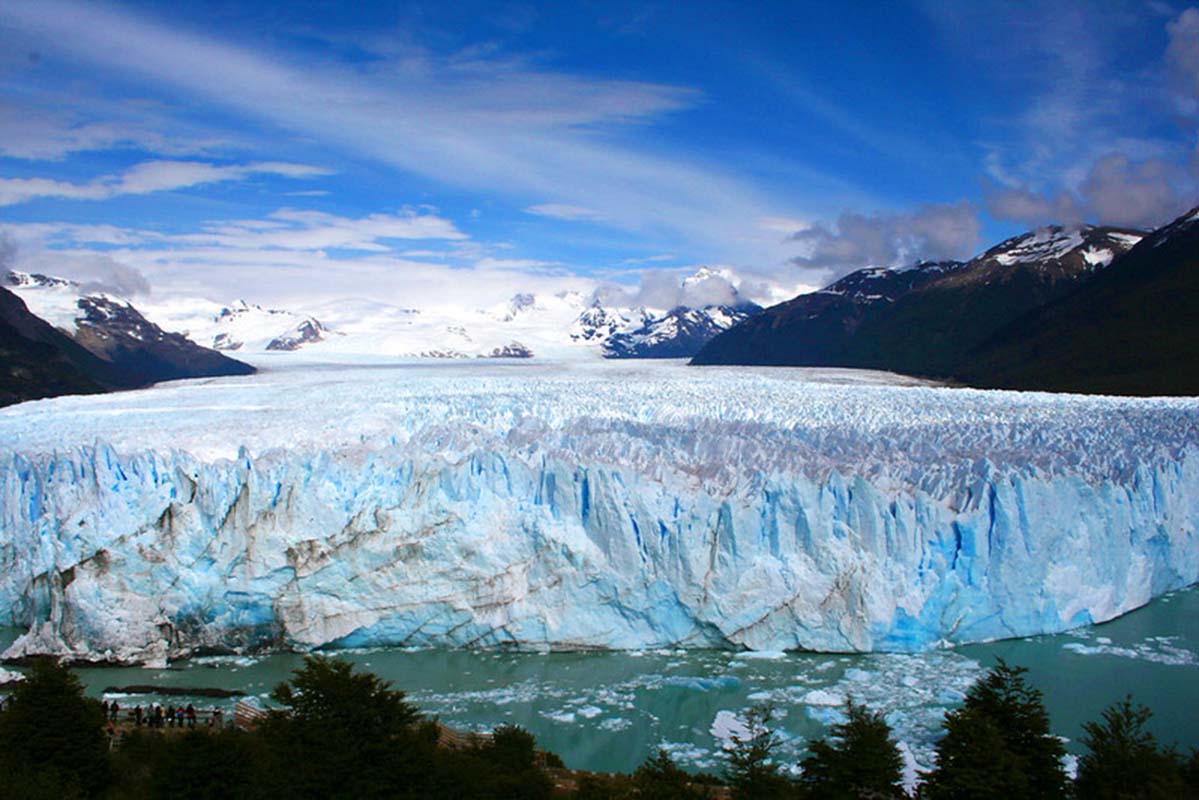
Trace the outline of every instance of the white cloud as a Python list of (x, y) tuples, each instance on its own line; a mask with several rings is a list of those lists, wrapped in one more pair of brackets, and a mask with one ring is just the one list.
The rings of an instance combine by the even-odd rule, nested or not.
[(588, 209), (607, 224), (629, 231), (667, 231), (693, 245), (745, 259), (782, 259), (778, 239), (756, 230), (754, 220), (786, 212), (791, 201), (770, 197), (715, 164), (647, 151), (626, 131), (696, 104), (700, 95), (683, 87), (562, 74), (482, 53), (460, 58), (440, 58), (415, 48), (356, 65), (288, 61), (265, 50), (235, 46), (166, 26), (115, 8), (58, 0), (44, 0), (36, 4), (9, 4), (0, 11), (0, 22), (31, 47), (80, 63), (148, 79), (182, 97), (191, 97), (356, 154), (453, 185), (502, 194), (544, 209)]
[(593, 209), (565, 204), (548, 203), (531, 206), (525, 209), (526, 212), (534, 215), (570, 221), (595, 221), (603, 219), (602, 215)]
[(980, 228), (977, 211), (971, 203), (960, 202), (951, 204), (924, 205), (909, 213), (865, 215), (854, 213), (842, 213), (834, 226), (818, 223), (794, 233), (790, 238), (801, 245), (805, 252), (793, 260), (796, 265), (808, 269), (819, 269), (834, 278), (854, 270), (870, 266), (894, 267), (912, 264), (918, 261), (963, 258), (972, 254), (979, 243)]
[(673, 261), (677, 260), (677, 256), (672, 253), (664, 253), (641, 257), (632, 257), (624, 259), (621, 263), (628, 265), (632, 265)]
[(702, 278), (681, 281), (678, 272), (656, 271), (643, 272), (636, 303), (655, 308), (672, 308), (677, 306), (700, 307), (737, 304), (741, 299), (738, 290), (728, 275), (705, 271)]
[(315, 177), (330, 174), (327, 170), (307, 165), (266, 162), (243, 165), (217, 165), (196, 161), (173, 161), (157, 160), (137, 164), (120, 175), (100, 177), (86, 183), (79, 184), (42, 178), (0, 178), (0, 206), (17, 204), (38, 198), (56, 198), (80, 200), (102, 200), (124, 195), (136, 195), (187, 188), (212, 183), (242, 180), (255, 175), (273, 175), (290, 178)]
[[(108, 106), (101, 111), (106, 121), (78, 122), (58, 111), (52, 112), (18, 103), (20, 99), (11, 93), (0, 101), (0, 155), (29, 160), (60, 160), (74, 153), (129, 148), (166, 156), (189, 156), (211, 152), (229, 144), (219, 137), (201, 134), (143, 109), (132, 109)], [(52, 97), (48, 98), (73, 108), (81, 105), (80, 97)]]
[(377, 213), (358, 218), (350, 218), (317, 211), (282, 209), (269, 214), (266, 219), (234, 221), (209, 225), (201, 232), (173, 237), (173, 241), (190, 245), (248, 249), (268, 248), (273, 249), (318, 251), (328, 249), (340, 249), (383, 252), (390, 252), (389, 240), (424, 240), (428, 239), (461, 240), (468, 238), (452, 222), (436, 215), (408, 210), (398, 214)]

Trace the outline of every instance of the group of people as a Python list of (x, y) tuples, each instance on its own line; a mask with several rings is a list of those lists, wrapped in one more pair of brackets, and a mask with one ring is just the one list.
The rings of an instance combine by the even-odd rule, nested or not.
[[(139, 727), (146, 726), (152, 728), (177, 727), (196, 728), (197, 712), (191, 702), (185, 706), (169, 706), (165, 708), (158, 704), (152, 703), (145, 710), (140, 704), (134, 708), (131, 714), (134, 723)], [(115, 699), (111, 702), (104, 700), (102, 706), (105, 716), (111, 723), (120, 722), (121, 707)], [(220, 727), (222, 720), (222, 711), (214, 706), (208, 721), (209, 727)]]

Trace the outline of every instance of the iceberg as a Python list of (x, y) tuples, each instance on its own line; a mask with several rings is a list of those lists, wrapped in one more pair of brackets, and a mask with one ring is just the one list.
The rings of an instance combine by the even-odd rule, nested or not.
[(374, 366), (287, 369), (251, 377), (181, 382), (123, 394), (38, 401), (0, 410), (0, 623), (26, 629), (4, 656), (52, 653), (78, 659), (153, 663), (203, 652), (394, 646), (642, 649), (668, 647), (847, 652), (904, 651), (1053, 632), (1113, 618), (1199, 579), (1199, 400), (1183, 398), (1130, 399), (954, 389), (831, 370), (693, 368), (656, 364)]

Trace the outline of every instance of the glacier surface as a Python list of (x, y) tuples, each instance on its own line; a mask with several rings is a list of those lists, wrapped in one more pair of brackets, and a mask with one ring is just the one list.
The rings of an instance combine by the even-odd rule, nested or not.
[(1053, 632), (1114, 617), (1199, 577), (1199, 400), (1110, 398), (950, 389), (877, 374), (833, 370), (693, 368), (657, 362), (616, 364), (432, 364), (316, 367), (163, 385), (136, 392), (38, 401), (0, 410), (0, 623), (28, 629), (4, 655), (53, 652), (81, 659), (156, 662), (201, 651), (389, 645), (553, 648), (742, 647), (756, 650), (911, 651), (948, 644)]

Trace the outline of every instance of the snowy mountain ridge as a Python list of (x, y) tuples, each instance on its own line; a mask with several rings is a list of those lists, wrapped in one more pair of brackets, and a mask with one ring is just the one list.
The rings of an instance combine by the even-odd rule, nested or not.
[[(236, 354), (239, 358), (272, 363), (283, 353), (303, 350), (303, 358), (343, 360), (363, 354), (399, 358), (545, 357), (553, 360), (605, 357), (638, 357), (642, 351), (680, 357), (692, 355), (703, 342), (758, 308), (740, 301), (733, 306), (657, 308), (626, 303), (631, 296), (621, 290), (604, 290), (602, 300), (597, 292), (562, 291), (551, 294), (519, 292), (502, 304), (474, 309), (448, 305), (414, 308), (383, 301), (349, 298), (326, 302), (304, 310), (266, 307), (240, 299), (227, 305), (187, 296), (143, 296), (136, 301), (141, 312), (166, 330), (177, 331), (201, 345)], [(13, 272), (8, 281), (36, 314), (73, 335), (81, 316), (80, 299), (89, 295), (81, 285), (70, 280)], [(734, 274), (729, 271), (703, 268), (679, 281), (680, 293), (728, 294)], [(110, 301), (134, 308), (126, 298), (103, 294)]]

